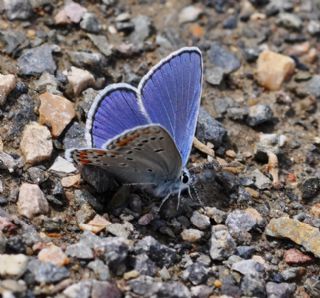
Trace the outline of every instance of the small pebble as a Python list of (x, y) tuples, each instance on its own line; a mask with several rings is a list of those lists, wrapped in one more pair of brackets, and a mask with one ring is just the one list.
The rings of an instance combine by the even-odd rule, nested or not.
[(295, 14), (287, 13), (281, 13), (279, 16), (278, 23), (279, 25), (284, 27), (288, 29), (295, 30), (299, 31), (301, 28), (303, 24), (302, 20)]
[(0, 276), (4, 277), (7, 276), (16, 276), (18, 277), (22, 275), (25, 271), (27, 267), (28, 259), (29, 258), (25, 255), (21, 254), (10, 255), (6, 254), (0, 254)]
[(110, 273), (109, 269), (107, 265), (105, 265), (103, 261), (99, 259), (95, 259), (95, 260), (88, 263), (87, 267), (91, 269), (95, 274), (98, 279), (103, 281), (111, 279), (110, 278)]
[(179, 14), (178, 20), (180, 24), (196, 21), (203, 12), (203, 10), (199, 7), (191, 5), (190, 6), (184, 7), (180, 13)]
[(58, 12), (54, 19), (56, 24), (61, 25), (73, 23), (79, 23), (82, 18), (86, 12), (88, 10), (79, 4), (72, 1), (68, 1), (66, 5), (63, 8), (63, 9)]
[(50, 132), (47, 127), (41, 125), (35, 122), (32, 122), (25, 127), (22, 134), (22, 140), (21, 138), (20, 148), (25, 158), (25, 162), (31, 165), (47, 160), (50, 158), (53, 150), (53, 146)]
[(30, 219), (37, 215), (41, 214), (45, 214), (49, 212), (49, 205), (44, 195), (39, 186), (35, 184), (23, 183), (19, 190), (19, 195), (17, 205), (19, 214), (23, 215)]
[(234, 240), (229, 233), (227, 227), (223, 225), (217, 225), (212, 227), (212, 230), (210, 242), (210, 255), (212, 259), (212, 260), (216, 260), (220, 261), (226, 259), (233, 254), (234, 254), (236, 248), (236, 244)]
[(57, 67), (52, 55), (53, 52), (58, 50), (58, 46), (54, 46), (46, 44), (30, 49), (24, 50), (22, 54), (17, 61), (20, 72), (21, 75), (28, 76), (40, 76), (42, 73), (47, 72), (51, 74), (55, 72)]
[(284, 81), (288, 79), (293, 73), (295, 68), (295, 64), (292, 58), (284, 55), (280, 54), (268, 50), (262, 52), (259, 56), (257, 63), (257, 79), (260, 85), (270, 90), (280, 90), (281, 87)]
[(201, 230), (204, 230), (211, 226), (210, 220), (207, 216), (202, 214), (197, 211), (194, 211), (190, 219), (191, 223), (195, 226)]
[(68, 80), (72, 87), (73, 91), (76, 96), (78, 95), (84, 90), (89, 87), (90, 87), (94, 86), (95, 82), (95, 78), (94, 77), (89, 71), (80, 69), (73, 66), (72, 66), (70, 70), (71, 71), (66, 71), (63, 73), (67, 76)]
[(79, 186), (81, 177), (80, 178), (80, 174), (76, 174), (78, 175), (75, 175), (64, 177), (61, 179), (61, 183), (63, 187), (67, 188), (77, 186)]
[(301, 194), (303, 199), (311, 199), (317, 196), (320, 192), (320, 178), (316, 177), (310, 177), (312, 178), (308, 178), (304, 181), (303, 182), (300, 187)]
[(213, 143), (216, 148), (220, 147), (224, 140), (225, 140), (227, 133), (226, 129), (222, 126), (222, 124), (214, 119), (203, 107), (200, 107), (200, 110), (198, 120), (196, 133), (196, 137), (202, 142), (209, 142)]
[(106, 229), (111, 223), (108, 221), (103, 217), (99, 215), (96, 215), (92, 220), (85, 224), (79, 224), (80, 229), (83, 230), (89, 231), (96, 234)]
[(280, 298), (293, 297), (294, 293), (296, 289), (296, 285), (294, 284), (284, 283), (280, 283), (268, 282), (266, 285), (266, 289), (268, 297), (269, 298)]
[(285, 251), (284, 255), (284, 259), (287, 264), (290, 265), (301, 265), (309, 263), (314, 259), (296, 249), (292, 248)]
[(68, 174), (73, 172), (77, 171), (77, 170), (73, 164), (65, 159), (59, 156), (58, 156), (52, 165), (49, 169), (49, 171), (64, 173)]
[(49, 245), (41, 250), (38, 255), (38, 259), (43, 262), (48, 262), (53, 264), (57, 266), (64, 266), (68, 264), (69, 262), (69, 260), (61, 248), (53, 244), (49, 244)]
[(62, 133), (65, 128), (71, 121), (75, 116), (75, 112), (73, 104), (70, 101), (63, 97), (46, 92), (40, 95), (39, 97), (41, 104), (40, 103), (39, 113), (40, 115), (39, 122), (48, 126), (51, 130), (52, 135), (55, 139)]
[(7, 99), (7, 97), (10, 93), (16, 86), (17, 81), (15, 76), (11, 74), (5, 75), (0, 74), (0, 106), (4, 105)]
[(246, 121), (249, 126), (254, 127), (263, 124), (267, 122), (272, 122), (273, 118), (274, 120), (273, 112), (270, 107), (269, 105), (262, 104), (258, 104), (253, 106), (249, 107), (249, 113)]
[(4, 8), (6, 12), (6, 14), (9, 20), (25, 20), (29, 19), (32, 15), (33, 14), (32, 10), (32, 6), (29, 0), (4, 0), (3, 3)]
[(83, 16), (81, 21), (80, 23), (80, 27), (86, 31), (92, 33), (99, 33), (101, 30), (101, 26), (99, 21), (96, 16), (92, 13), (90, 13), (86, 12)]
[(44, 284), (49, 284), (56, 283), (60, 281), (69, 277), (69, 272), (66, 267), (59, 267), (54, 265), (50, 263), (41, 262), (41, 261), (37, 259), (32, 259), (28, 264), (28, 269), (32, 274), (33, 275), (36, 282)]
[(107, 226), (107, 231), (112, 234), (119, 237), (123, 237), (123, 238), (127, 239), (133, 231), (134, 230), (133, 226), (129, 222), (125, 222), (124, 224), (117, 223), (113, 223)]
[(182, 231), (181, 236), (184, 241), (187, 241), (192, 243), (195, 242), (199, 241), (202, 238), (204, 234), (205, 233), (201, 231), (196, 229), (186, 229)]
[(310, 210), (310, 214), (317, 219), (320, 219), (320, 203), (317, 203), (313, 205)]
[(225, 74), (229, 74), (235, 71), (240, 68), (241, 64), (239, 59), (238, 59), (236, 55), (235, 55), (220, 44), (216, 42), (214, 42), (211, 46), (209, 51), (208, 52), (209, 59), (211, 63), (217, 67), (219, 67), (223, 70)]

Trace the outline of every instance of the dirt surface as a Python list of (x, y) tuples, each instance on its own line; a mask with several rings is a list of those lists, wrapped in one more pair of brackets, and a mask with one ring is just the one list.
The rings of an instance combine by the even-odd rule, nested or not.
[[(318, 53), (320, 30), (320, 2), (315, 0), (187, 1), (159, 0), (121, 1), (112, 0), (71, 2), (38, 0), (2, 0), (0, 7), (0, 294), (5, 297), (156, 297), (320, 297), (319, 267), (320, 247), (320, 157), (319, 112), (320, 84)], [(196, 137), (201, 143), (193, 147), (188, 165), (192, 178), (192, 198), (185, 192), (178, 208), (176, 198), (169, 199), (159, 211), (161, 201), (137, 188), (121, 186), (100, 169), (92, 167), (79, 169), (64, 159), (65, 149), (85, 147), (84, 128), (89, 109), (99, 90), (112, 83), (125, 82), (136, 86), (150, 68), (172, 52), (186, 46), (196, 46), (202, 51), (204, 68), (203, 87)], [(213, 151), (215, 158), (207, 154)]]

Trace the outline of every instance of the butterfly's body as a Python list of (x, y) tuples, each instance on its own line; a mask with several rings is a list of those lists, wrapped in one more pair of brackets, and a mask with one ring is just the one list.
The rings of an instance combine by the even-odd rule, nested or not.
[(202, 75), (202, 61), (200, 51), (196, 48), (185, 48), (174, 53), (162, 61), (145, 76), (140, 83), (138, 89), (126, 84), (116, 84), (108, 86), (98, 95), (89, 112), (86, 127), (86, 138), (89, 148), (77, 149), (72, 149), (67, 152), (67, 157), (83, 165), (93, 165), (101, 167), (112, 175), (123, 184), (132, 184), (140, 186), (158, 197), (167, 197), (171, 194), (180, 194), (182, 190), (188, 188), (189, 177), (186, 167), (192, 144), (200, 102)]

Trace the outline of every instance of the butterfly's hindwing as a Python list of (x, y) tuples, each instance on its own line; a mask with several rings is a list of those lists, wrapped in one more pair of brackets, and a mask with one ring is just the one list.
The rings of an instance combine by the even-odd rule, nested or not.
[(174, 180), (179, 177), (181, 170), (182, 164), (180, 155), (171, 137), (165, 129), (157, 125), (148, 125), (135, 128), (124, 133), (108, 142), (105, 146), (106, 149), (98, 149), (94, 148), (82, 149), (75, 149), (71, 152), (71, 156), (76, 163), (84, 165), (92, 165), (100, 167), (116, 177), (122, 182), (129, 183), (152, 183), (156, 184), (165, 181)]

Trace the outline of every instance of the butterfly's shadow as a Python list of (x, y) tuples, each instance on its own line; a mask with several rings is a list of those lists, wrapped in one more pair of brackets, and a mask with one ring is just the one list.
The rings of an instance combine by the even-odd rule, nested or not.
[(156, 198), (141, 190), (139, 186), (131, 185), (121, 185), (108, 173), (99, 167), (91, 166), (85, 166), (80, 169), (82, 178), (91, 186), (89, 191), (94, 192), (97, 199), (95, 206), (91, 206), (99, 213), (104, 212), (120, 213), (123, 208), (129, 207), (133, 197), (136, 193), (141, 198), (142, 204), (142, 208), (151, 212), (159, 211), (161, 217), (165, 219), (169, 219), (182, 214), (190, 214), (193, 210), (203, 206), (214, 207), (224, 209), (230, 204), (230, 197), (229, 195), (232, 190), (223, 183), (223, 174), (217, 174), (214, 169), (204, 168), (191, 173), (193, 177), (193, 181), (191, 185), (191, 196), (186, 190), (179, 201), (177, 195), (173, 195), (159, 208), (162, 202), (161, 198)]

